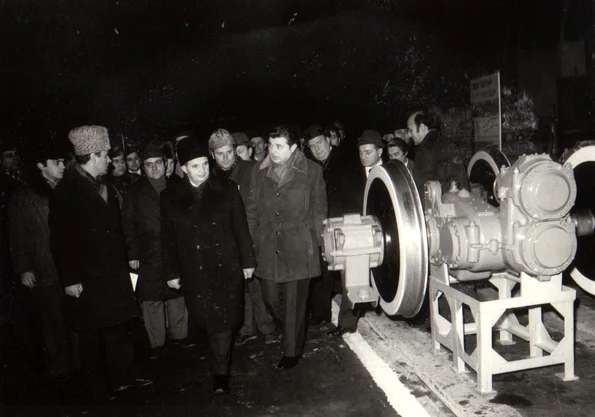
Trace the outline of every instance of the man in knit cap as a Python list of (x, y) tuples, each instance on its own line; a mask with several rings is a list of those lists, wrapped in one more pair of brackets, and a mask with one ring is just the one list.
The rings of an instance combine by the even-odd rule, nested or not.
[(131, 269), (138, 271), (137, 295), (141, 303), (141, 309), (151, 348), (151, 358), (154, 359), (160, 356), (165, 346), (167, 333), (173, 343), (189, 347), (193, 344), (187, 341), (188, 331), (188, 318), (184, 298), (179, 291), (169, 288), (162, 276), (161, 232), (159, 194), (174, 184), (165, 176), (166, 162), (162, 147), (154, 144), (149, 144), (142, 153), (142, 165), (145, 175), (139, 180), (130, 186), (124, 200), (122, 220), (128, 253), (129, 265)]
[(241, 196), (236, 186), (231, 180), (211, 174), (208, 157), (209, 153), (206, 141), (198, 142), (191, 136), (181, 141), (178, 147), (178, 159), (187, 177), (183, 185), (167, 189), (161, 195), (161, 221), (163, 260), (167, 283), (172, 288), (183, 290), (192, 322), (207, 332), (209, 341), (209, 365), (213, 380), (213, 390), (215, 394), (226, 394), (230, 391), (229, 381), (232, 345), (234, 333), (241, 324), (243, 315), (242, 302), (244, 298), (244, 279), (251, 279), (256, 263), (255, 256)]
[(107, 173), (110, 160), (107, 153), (110, 148), (108, 130), (101, 126), (81, 126), (70, 130), (68, 137), (74, 148), (76, 163), (55, 188), (49, 203), (50, 247), (61, 282), (67, 295), (74, 298), (72, 315), (74, 328), (79, 334), (84, 367), (95, 396), (107, 391), (108, 399), (114, 398), (117, 392), (132, 386), (146, 385), (152, 381), (132, 376), (132, 366), (134, 359), (134, 349), (127, 330), (128, 322), (138, 314), (129, 274), (129, 268), (121, 225), (118, 194), (112, 186), (103, 182), (102, 178)]
[[(224, 179), (230, 179), (238, 189), (245, 203), (250, 187), (252, 172), (255, 165), (254, 161), (246, 161), (236, 156), (234, 138), (226, 129), (217, 129), (210, 135), (208, 143), (210, 153), (216, 163), (212, 176)], [(268, 312), (263, 300), (259, 280), (251, 280), (245, 287), (244, 322), (235, 344), (241, 344), (257, 334), (257, 328), (263, 335), (271, 335), (275, 330), (275, 324), (273, 318)]]

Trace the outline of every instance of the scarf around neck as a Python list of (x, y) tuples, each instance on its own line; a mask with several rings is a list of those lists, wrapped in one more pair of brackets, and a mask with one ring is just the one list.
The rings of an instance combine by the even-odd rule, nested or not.
[(272, 177), (278, 185), (284, 183), (288, 176), (290, 172), (291, 167), (296, 156), (296, 152), (294, 151), (288, 160), (284, 163), (279, 165), (274, 163), (271, 159), (271, 165)]

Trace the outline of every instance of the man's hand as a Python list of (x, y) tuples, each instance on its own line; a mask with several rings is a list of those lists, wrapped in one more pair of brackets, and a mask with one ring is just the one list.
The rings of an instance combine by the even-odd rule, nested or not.
[(25, 272), (20, 275), (21, 281), (22, 284), (26, 287), (32, 290), (35, 286), (36, 280), (35, 275), (34, 273), (29, 271), (30, 272)]
[(131, 260), (133, 261), (129, 261), (129, 267), (134, 270), (137, 270), (139, 267), (139, 260)]
[(167, 283), (168, 287), (174, 289), (179, 289), (181, 288), (180, 279), (178, 278), (170, 280), (167, 281)]
[(81, 283), (77, 284), (75, 284), (64, 288), (67, 295), (77, 298), (79, 298), (83, 290), (83, 287)]
[(247, 280), (252, 278), (255, 270), (255, 268), (244, 268), (243, 270), (244, 278)]

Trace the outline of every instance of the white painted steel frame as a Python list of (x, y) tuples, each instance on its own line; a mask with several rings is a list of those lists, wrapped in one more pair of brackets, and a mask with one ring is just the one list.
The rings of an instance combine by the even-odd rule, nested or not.
[[(439, 352), (442, 346), (452, 351), (454, 371), (458, 373), (466, 372), (465, 364), (476, 372), (479, 391), (483, 394), (492, 393), (492, 375), (559, 364), (564, 364), (564, 373), (558, 376), (566, 382), (578, 379), (574, 373), (574, 302), (576, 298), (576, 291), (561, 284), (561, 274), (554, 276), (548, 281), (540, 281), (523, 273), (519, 278), (504, 273), (496, 274), (489, 280), (498, 290), (499, 300), (480, 301), (451, 287), (447, 267), (432, 266), (429, 286), (431, 307), (432, 339), (435, 353)], [(512, 338), (513, 334), (529, 343), (529, 356), (519, 360), (507, 361), (493, 348), (492, 329), (498, 330), (498, 341), (503, 344), (514, 343)], [(558, 343), (549, 336), (542, 319), (542, 306), (551, 304), (564, 319), (564, 336)], [(477, 344), (475, 350), (469, 355), (465, 350), (465, 335), (477, 334)], [(439, 313), (439, 299), (442, 295), (446, 298), (450, 311), (450, 321)], [(520, 324), (514, 310), (527, 308), (529, 312), (529, 322), (526, 327)], [(463, 319), (463, 305), (469, 306), (476, 323), (464, 324)], [(512, 291), (517, 282), (520, 286), (520, 293), (512, 297)], [(544, 351), (550, 354), (544, 357)]]

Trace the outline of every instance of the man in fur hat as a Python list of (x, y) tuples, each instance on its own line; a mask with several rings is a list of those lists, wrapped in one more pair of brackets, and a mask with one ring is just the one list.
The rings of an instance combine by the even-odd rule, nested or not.
[(189, 313), (193, 322), (208, 333), (210, 351), (209, 363), (213, 381), (214, 394), (229, 394), (229, 382), (231, 355), (234, 333), (241, 324), (243, 315), (244, 279), (251, 278), (256, 264), (254, 251), (241, 196), (237, 187), (231, 180), (212, 175), (209, 165), (209, 151), (206, 142), (199, 143), (194, 137), (187, 137), (180, 142), (178, 148), (178, 159), (186, 177), (183, 185), (165, 190), (161, 195), (161, 221), (163, 260), (167, 283), (172, 288), (183, 288)]
[(107, 172), (110, 161), (107, 153), (110, 148), (108, 130), (101, 126), (81, 126), (70, 130), (68, 137), (74, 148), (76, 163), (55, 189), (50, 199), (49, 210), (49, 221), (51, 250), (60, 279), (67, 295), (75, 298), (73, 305), (73, 325), (79, 333), (84, 368), (95, 394), (107, 391), (108, 399), (114, 398), (116, 393), (132, 386), (147, 385), (153, 381), (132, 376), (131, 369), (134, 359), (133, 345), (126, 326), (138, 313), (129, 274), (129, 268), (120, 219), (120, 213), (116, 189), (100, 180)]

